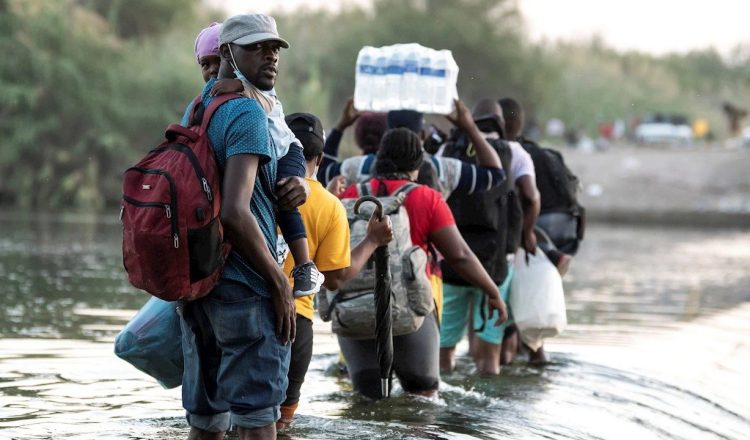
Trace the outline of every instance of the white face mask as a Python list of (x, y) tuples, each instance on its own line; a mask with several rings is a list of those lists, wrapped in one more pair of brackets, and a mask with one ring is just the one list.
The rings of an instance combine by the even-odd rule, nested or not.
[(270, 115), (274, 109), (276, 105), (276, 100), (272, 97), (267, 95), (251, 83), (249, 81), (243, 80), (244, 91), (243, 94), (247, 97), (256, 100), (265, 111), (266, 115)]
[(244, 82), (248, 82), (244, 75), (242, 73), (238, 68), (235, 60), (233, 56), (233, 53), (231, 47), (231, 43), (228, 47), (230, 53), (231, 63), (232, 67), (233, 67), (236, 78)]

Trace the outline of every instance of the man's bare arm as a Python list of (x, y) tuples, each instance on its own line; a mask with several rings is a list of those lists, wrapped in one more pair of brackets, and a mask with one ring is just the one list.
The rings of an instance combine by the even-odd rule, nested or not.
[(259, 156), (250, 154), (238, 154), (227, 159), (222, 188), (223, 194), (220, 216), (226, 236), (235, 251), (259, 273), (267, 282), (270, 288), (277, 319), (276, 323), (277, 333), (284, 343), (294, 340), (296, 329), (294, 301), (288, 280), (279, 266), (274, 255), (268, 249), (265, 238), (254, 216), (249, 208), (259, 164)]
[(522, 242), (523, 246), (528, 252), (535, 253), (537, 241), (534, 231), (534, 227), (538, 218), (540, 211), (541, 202), (539, 193), (537, 189), (534, 177), (529, 175), (525, 175), (515, 180), (520, 194), (523, 211), (523, 231)]

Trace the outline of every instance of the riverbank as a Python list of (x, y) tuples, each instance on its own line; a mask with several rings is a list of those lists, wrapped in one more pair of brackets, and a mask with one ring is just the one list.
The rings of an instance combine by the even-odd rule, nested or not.
[[(733, 227), (750, 228), (750, 148), (727, 149), (718, 146), (689, 148), (683, 147), (640, 147), (632, 145), (613, 145), (603, 151), (586, 151), (548, 144), (543, 144), (562, 152), (569, 167), (580, 178), (583, 188), (580, 200), (586, 210), (590, 222), (597, 222), (708, 227)], [(31, 220), (47, 219), (54, 222), (117, 223), (118, 206), (111, 206), (98, 213), (84, 212), (54, 213), (31, 212), (4, 205), (0, 207), (0, 221), (27, 218)]]
[(586, 207), (589, 220), (638, 224), (665, 224), (687, 226), (719, 226), (750, 227), (750, 148), (729, 149), (717, 147), (639, 147), (631, 145), (614, 145), (603, 151), (584, 151), (566, 148), (560, 148), (570, 169), (579, 176), (583, 186), (581, 204)]

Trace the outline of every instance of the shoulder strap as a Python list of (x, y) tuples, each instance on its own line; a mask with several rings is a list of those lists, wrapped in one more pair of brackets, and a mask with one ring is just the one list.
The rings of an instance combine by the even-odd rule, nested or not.
[(191, 111), (188, 120), (188, 127), (197, 125), (201, 122), (203, 115), (205, 109), (202, 107), (201, 102), (202, 97), (199, 93), (193, 100), (191, 106)]
[(220, 106), (229, 101), (235, 99), (242, 98), (242, 95), (231, 93), (227, 93), (225, 94), (219, 95), (213, 98), (208, 106), (205, 110), (199, 131), (201, 133), (205, 133), (212, 117), (214, 113)]
[(544, 149), (540, 145), (533, 141), (529, 139), (527, 139), (523, 137), (519, 137), (518, 142), (524, 149), (525, 150), (531, 154), (533, 150), (537, 149), (535, 150)]
[[(333, 298), (330, 302), (326, 310), (319, 310), (320, 316), (323, 321), (327, 322), (331, 320), (332, 314), (336, 306), (340, 302), (342, 294), (336, 293)], [(326, 295), (326, 293), (322, 291), (322, 295)]]
[(356, 187), (358, 191), (358, 196), (361, 196), (370, 195), (371, 192), (369, 187), (370, 181), (369, 179), (368, 181), (357, 184)]
[(370, 153), (365, 156), (360, 166), (359, 174), (358, 178), (365, 176), (371, 177), (374, 173), (375, 155)]
[(420, 185), (414, 182), (408, 182), (403, 185), (395, 190), (392, 194), (392, 196), (396, 196), (402, 193), (407, 194)]
[(397, 211), (400, 206), (403, 205), (406, 200), (406, 198), (412, 190), (419, 186), (419, 184), (413, 182), (409, 182), (402, 185), (397, 189), (391, 193), (391, 197), (395, 198), (395, 201), (388, 212), (393, 212)]
[(438, 179), (442, 179), (443, 177), (443, 164), (438, 156), (435, 156), (431, 154), (430, 156), (430, 160), (432, 160), (432, 164), (435, 168), (437, 171)]
[[(408, 182), (395, 190), (390, 194), (383, 195), (377, 197), (396, 197), (400, 195), (400, 194), (404, 194), (404, 199), (414, 189), (420, 185), (414, 182)], [(365, 182), (361, 183), (357, 185), (358, 191), (360, 196), (365, 195), (371, 195), (370, 186), (372, 179)]]

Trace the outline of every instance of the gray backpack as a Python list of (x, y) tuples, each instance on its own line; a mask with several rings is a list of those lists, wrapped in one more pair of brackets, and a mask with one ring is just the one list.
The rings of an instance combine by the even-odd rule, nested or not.
[[(390, 216), (395, 236), (389, 245), (390, 259), (391, 283), (392, 331), (394, 336), (412, 333), (420, 328), (426, 316), (434, 311), (435, 305), (430, 281), (426, 273), (426, 268), (429, 261), (427, 253), (419, 246), (414, 245), (411, 240), (409, 217), (405, 209), (402, 205), (409, 192), (418, 186), (414, 183), (408, 183), (395, 191), (389, 196), (377, 197), (383, 205), (384, 213)], [(319, 312), (323, 321), (332, 321), (332, 331), (341, 336), (358, 339), (375, 339), (375, 303), (374, 290), (376, 277), (374, 263), (372, 258), (357, 276), (338, 290), (334, 291), (321, 290), (319, 297)], [(353, 209), (357, 199), (346, 199), (342, 201), (346, 209), (350, 227), (350, 241), (352, 249), (365, 238), (368, 221), (375, 207), (372, 203), (361, 204), (359, 215), (354, 214)], [(357, 186), (360, 195), (370, 195), (369, 183), (362, 183)]]

